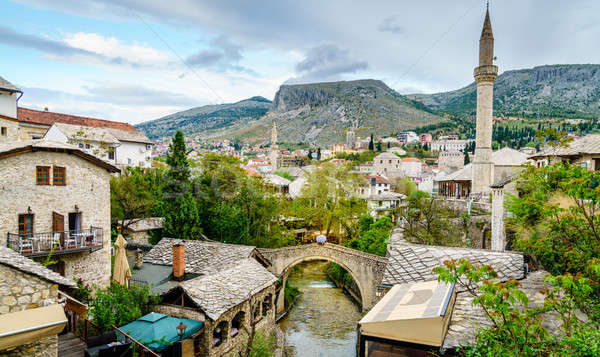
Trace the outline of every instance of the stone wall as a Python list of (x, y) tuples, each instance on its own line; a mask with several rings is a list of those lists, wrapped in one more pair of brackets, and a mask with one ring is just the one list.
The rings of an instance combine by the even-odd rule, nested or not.
[(6, 128), (6, 136), (2, 136), (0, 132), (0, 144), (17, 141), (19, 137), (19, 129), (18, 122), (16, 121), (5, 119), (0, 117), (0, 127)]
[[(42, 307), (45, 301), (49, 303), (55, 303), (58, 296), (58, 285), (51, 283), (36, 276), (24, 273), (20, 271), (4, 265), (0, 265), (0, 314), (12, 313), (28, 309)], [(31, 343), (14, 348), (0, 351), (0, 356), (15, 357), (33, 356), (40, 357), (56, 357), (58, 352), (58, 339), (56, 334)]]
[(39, 340), (35, 342), (7, 350), (0, 351), (0, 356), (5, 357), (58, 357), (58, 335), (54, 335)]
[(312, 244), (274, 249), (261, 249), (260, 251), (272, 264), (270, 271), (278, 277), (284, 277), (291, 268), (300, 262), (312, 260), (324, 260), (333, 262), (342, 266), (345, 270), (349, 272), (359, 287), (362, 299), (362, 306), (363, 310), (371, 308), (375, 302), (375, 292), (381, 281), (387, 262), (386, 258), (362, 252), (334, 244), (327, 243), (323, 245)]
[[(56, 212), (64, 216), (65, 230), (68, 230), (68, 213), (76, 212), (75, 205), (81, 214), (81, 228), (99, 227), (103, 229), (104, 249), (91, 253), (79, 253), (55, 256), (56, 260), (65, 261), (65, 274), (67, 278), (78, 276), (88, 282), (103, 285), (109, 284), (110, 275), (110, 174), (104, 169), (82, 158), (64, 153), (42, 152), (31, 152), (0, 159), (0, 197), (4, 198), (0, 202), (0, 244), (6, 245), (7, 232), (18, 233), (18, 215), (28, 213), (29, 208), (34, 215), (34, 232), (52, 232), (52, 213)], [(57, 166), (66, 167), (66, 186), (44, 185), (36, 185), (36, 166)]]
[[(199, 338), (205, 356), (218, 357), (224, 356), (237, 357), (244, 351), (248, 343), (251, 329), (252, 313), (253, 309), (258, 308), (258, 317), (253, 321), (256, 321), (255, 330), (261, 330), (267, 333), (271, 333), (276, 326), (275, 321), (275, 287), (272, 285), (254, 295), (248, 300), (232, 308), (221, 315), (218, 319), (214, 321), (208, 318), (204, 318), (204, 314), (198, 310), (171, 305), (162, 304), (155, 307), (154, 311), (177, 317), (186, 318), (200, 321), (204, 321), (205, 325), (203, 331), (198, 338)], [(223, 336), (224, 336), (223, 342), (218, 346), (212, 346), (213, 336), (214, 329), (222, 323), (224, 322)], [(230, 336), (233, 320), (239, 312), (243, 312), (242, 327), (236, 336)], [(266, 312), (262, 310), (264, 299), (270, 295), (270, 303)]]
[(20, 271), (4, 265), (0, 265), (0, 314), (20, 311), (32, 308), (42, 307), (44, 300), (55, 301), (58, 295), (58, 285), (49, 282), (32, 275), (24, 273)]
[[(468, 212), (468, 206), (469, 200), (465, 199), (441, 198), (436, 199), (446, 207), (455, 211), (461, 214)], [(491, 204), (487, 200), (482, 200), (480, 201), (475, 201), (471, 202), (471, 210), (473, 214), (475, 212), (480, 213), (487, 213), (491, 212)], [(483, 197), (485, 199), (488, 197)]]

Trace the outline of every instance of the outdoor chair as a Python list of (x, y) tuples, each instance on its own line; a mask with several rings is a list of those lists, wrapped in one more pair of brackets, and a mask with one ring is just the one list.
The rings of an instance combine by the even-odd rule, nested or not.
[(51, 244), (50, 249), (52, 249), (55, 245), (58, 249), (62, 249), (61, 240), (61, 233), (54, 233), (52, 238), (50, 242)]
[(71, 247), (75, 247), (77, 246), (79, 233), (75, 233), (73, 234), (69, 234), (68, 238), (65, 241), (65, 245), (67, 249)]
[(33, 241), (29, 238), (27, 238), (19, 237), (19, 252), (22, 253), (23, 253), (24, 249), (25, 251), (30, 250), (33, 254)]

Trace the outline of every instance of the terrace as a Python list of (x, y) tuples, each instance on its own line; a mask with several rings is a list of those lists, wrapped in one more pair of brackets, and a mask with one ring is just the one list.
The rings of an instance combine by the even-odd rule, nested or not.
[(90, 252), (102, 249), (103, 245), (103, 232), (102, 228), (96, 227), (91, 227), (88, 229), (83, 229), (67, 231), (58, 231), (39, 233), (28, 233), (26, 234), (8, 233), (8, 247), (16, 251), (25, 256), (34, 257), (41, 256), (45, 256), (49, 254), (58, 255), (86, 251)]

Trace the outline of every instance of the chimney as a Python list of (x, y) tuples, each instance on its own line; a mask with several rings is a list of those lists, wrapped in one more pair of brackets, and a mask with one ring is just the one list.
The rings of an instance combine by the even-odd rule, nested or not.
[(134, 269), (139, 269), (142, 267), (143, 263), (143, 252), (142, 250), (138, 248), (135, 252), (134, 265)]
[(183, 278), (185, 273), (185, 245), (181, 243), (177, 243), (173, 245), (172, 250), (173, 257), (172, 258), (173, 272), (173, 276), (174, 280), (180, 281), (184, 279)]

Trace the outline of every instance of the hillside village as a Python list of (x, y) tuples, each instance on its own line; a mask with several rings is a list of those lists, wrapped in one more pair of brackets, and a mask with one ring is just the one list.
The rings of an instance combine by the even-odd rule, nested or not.
[[(19, 101), (29, 93), (8, 81), (20, 81), (7, 71), (0, 78), (0, 338), (0, 356), (78, 357), (83, 356), (302, 356), (325, 352), (341, 356), (589, 356), (600, 356), (599, 286), (600, 136), (597, 117), (570, 119), (561, 123), (527, 122), (506, 102), (501, 113), (495, 111), (494, 86), (499, 77), (489, 4), (479, 38), (478, 63), (474, 70), (474, 123), (469, 123), (444, 95), (404, 97), (381, 82), (368, 80), (337, 87), (331, 83), (315, 85), (282, 85), (272, 103), (261, 97), (251, 97), (252, 114), (242, 113), (242, 125), (224, 115), (212, 123), (209, 114), (219, 109), (189, 110), (187, 119), (200, 114), (203, 119), (177, 129), (177, 115), (135, 126), (122, 122), (23, 107)], [(359, 110), (354, 91), (371, 104), (384, 102), (398, 110), (381, 116)], [(354, 123), (348, 125), (324, 119), (331, 110)], [(255, 131), (246, 141), (238, 135), (243, 128)], [(321, 106), (304, 105), (307, 98)], [(304, 124), (289, 128), (294, 119)], [(233, 105), (226, 109), (244, 111)]]

